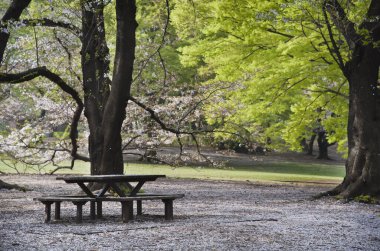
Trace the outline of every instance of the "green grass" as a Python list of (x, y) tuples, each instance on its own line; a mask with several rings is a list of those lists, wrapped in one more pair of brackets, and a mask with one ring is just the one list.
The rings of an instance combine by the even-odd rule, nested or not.
[[(137, 163), (130, 163), (125, 165), (125, 174), (163, 174), (173, 178), (185, 178), (208, 179), (220, 180), (253, 181), (259, 181), (266, 182), (270, 181), (293, 182), (319, 182), (336, 183), (342, 180), (344, 176), (344, 165), (331, 165), (288, 162), (280, 162), (278, 163), (255, 163), (250, 167), (231, 167), (221, 168), (199, 167), (179, 167), (175, 168), (164, 165), (145, 164)], [(90, 169), (88, 163), (78, 161), (74, 170), (63, 169), (56, 173), (60, 174), (89, 174)], [(14, 173), (16, 172), (0, 163), (0, 171), (8, 173)], [(41, 173), (49, 172), (53, 167), (46, 167)], [(38, 170), (27, 170), (28, 173), (38, 173)]]

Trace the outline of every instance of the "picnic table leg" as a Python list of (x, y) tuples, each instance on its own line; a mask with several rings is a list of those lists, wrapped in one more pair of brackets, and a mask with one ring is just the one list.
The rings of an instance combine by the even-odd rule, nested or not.
[(81, 223), (83, 219), (83, 205), (87, 203), (85, 202), (73, 202), (73, 204), (77, 206), (77, 214), (76, 219), (77, 223)]
[(141, 200), (137, 200), (136, 202), (137, 206), (137, 215), (142, 215), (142, 201)]
[(95, 203), (97, 203), (96, 207), (97, 211), (97, 217), (98, 219), (102, 218), (102, 201), (98, 201)]
[(53, 203), (54, 202), (47, 201), (46, 202), (42, 202), (45, 206), (45, 223), (47, 223), (51, 221), (51, 206)]
[(61, 207), (61, 201), (56, 201), (55, 204), (55, 220), (60, 220), (61, 210), (60, 211)]
[(122, 210), (122, 218), (123, 222), (128, 222), (129, 220), (133, 220), (133, 201), (123, 201), (121, 202)]
[(91, 220), (95, 220), (96, 219), (95, 206), (96, 202), (95, 201), (91, 201), (90, 204), (90, 216)]
[(173, 220), (173, 200), (171, 199), (163, 199), (165, 200), (161, 200), (164, 202), (165, 206), (165, 220)]

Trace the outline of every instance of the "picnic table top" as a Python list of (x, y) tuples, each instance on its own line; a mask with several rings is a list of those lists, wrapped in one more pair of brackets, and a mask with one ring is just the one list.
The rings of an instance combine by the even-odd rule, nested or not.
[(60, 176), (55, 179), (59, 180), (63, 180), (68, 183), (85, 182), (103, 182), (107, 181), (118, 182), (132, 182), (149, 181), (153, 181), (157, 179), (158, 178), (164, 178), (167, 176), (165, 175), (86, 175), (74, 176), (68, 175), (70, 176)]

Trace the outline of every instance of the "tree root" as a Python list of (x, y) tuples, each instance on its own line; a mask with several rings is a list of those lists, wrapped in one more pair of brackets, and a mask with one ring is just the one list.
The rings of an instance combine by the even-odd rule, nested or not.
[(19, 186), (15, 184), (10, 184), (5, 182), (1, 180), (0, 181), (0, 189), (7, 189), (9, 190), (14, 189), (25, 192), (29, 190), (28, 189), (24, 187)]
[(371, 189), (370, 188), (363, 180), (361, 177), (357, 179), (356, 180), (356, 181), (347, 182), (347, 180), (345, 180), (339, 185), (333, 189), (329, 191), (323, 192), (312, 197), (312, 200), (321, 199), (319, 198), (330, 196), (337, 196), (337, 198), (342, 200), (344, 202), (349, 202), (353, 200), (357, 200), (358, 196), (362, 196), (366, 197), (371, 198), (377, 202), (375, 203), (379, 203), (380, 199), (380, 191)]

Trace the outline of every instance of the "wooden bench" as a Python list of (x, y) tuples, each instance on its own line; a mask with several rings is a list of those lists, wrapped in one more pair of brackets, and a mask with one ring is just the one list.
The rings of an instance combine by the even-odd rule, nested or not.
[(103, 197), (95, 199), (100, 203), (97, 204), (98, 208), (98, 217), (101, 216), (101, 201), (115, 201), (121, 203), (122, 211), (122, 218), (123, 222), (128, 222), (129, 220), (133, 220), (134, 216), (133, 215), (133, 201), (137, 201), (137, 215), (142, 215), (142, 200), (162, 200), (164, 204), (165, 210), (165, 220), (173, 220), (173, 200), (184, 197), (184, 194), (139, 194), (135, 196), (125, 197)]
[[(91, 198), (92, 197), (74, 196), (54, 196), (34, 198), (35, 201), (39, 201), (45, 205), (45, 221), (46, 223), (51, 221), (51, 206), (54, 202), (55, 206), (55, 219), (58, 220), (60, 219), (60, 206), (62, 202), (71, 202), (77, 206), (77, 211), (76, 220), (79, 224), (83, 219), (83, 205), (90, 201), (90, 218), (95, 220), (96, 216), (101, 219), (102, 215), (102, 201), (115, 201), (121, 203), (122, 211), (122, 218), (123, 222), (127, 222), (133, 219), (133, 201), (137, 201), (137, 215), (142, 215), (142, 200), (162, 200), (165, 206), (165, 220), (173, 220), (173, 200), (184, 197), (184, 194), (137, 194), (136, 196), (124, 197), (116, 197), (110, 196)], [(95, 202), (96, 204), (96, 215), (95, 212)]]
[(45, 222), (47, 223), (51, 221), (51, 206), (54, 202), (55, 206), (55, 220), (60, 220), (61, 216), (60, 217), (61, 211), (61, 207), (60, 207), (62, 202), (72, 202), (77, 207), (76, 218), (76, 222), (80, 223), (81, 221), (82, 223), (83, 215), (83, 207), (87, 202), (91, 202), (90, 211), (90, 215), (91, 219), (95, 219), (95, 205), (96, 199), (94, 198), (79, 196), (50, 196), (48, 197), (44, 197), (34, 198), (35, 201), (39, 201), (45, 205)]

